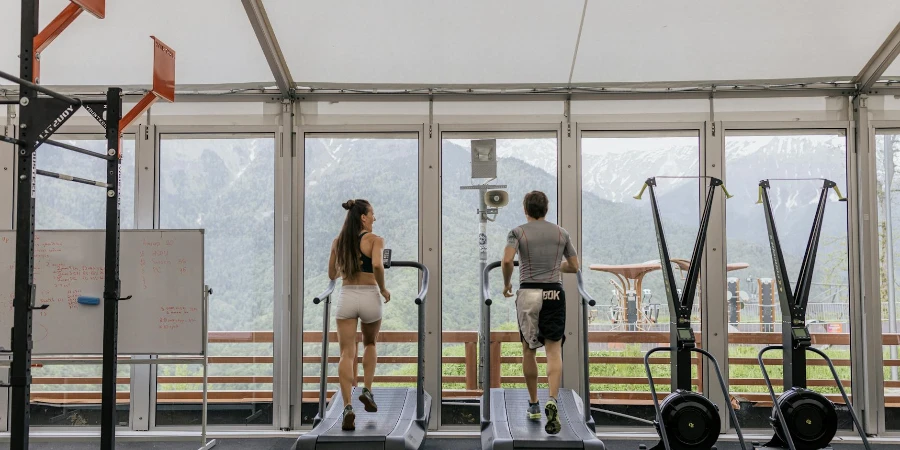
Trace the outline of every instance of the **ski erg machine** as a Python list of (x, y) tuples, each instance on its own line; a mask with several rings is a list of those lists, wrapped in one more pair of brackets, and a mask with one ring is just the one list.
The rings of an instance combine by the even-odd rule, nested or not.
[[(759, 203), (763, 204), (782, 315), (782, 345), (774, 345), (763, 348), (758, 355), (758, 362), (773, 402), (773, 408), (770, 420), (775, 435), (764, 447), (798, 450), (816, 450), (828, 448), (837, 431), (837, 414), (835, 405), (823, 395), (807, 388), (807, 375), (806, 352), (812, 352), (823, 358), (831, 372), (865, 448), (870, 449), (867, 438), (831, 360), (825, 353), (811, 346), (812, 338), (806, 324), (806, 314), (818, 244), (823, 225), (825, 207), (829, 192), (832, 188), (840, 201), (846, 201), (835, 182), (827, 179), (815, 179), (823, 182), (810, 234), (794, 291), (791, 287), (768, 193), (771, 178), (759, 182)], [(783, 350), (783, 393), (777, 397), (765, 366), (763, 355), (772, 350)], [(777, 181), (798, 181), (795, 179), (777, 179)]]
[[(708, 358), (714, 367), (722, 390), (727, 398), (728, 390), (717, 361), (711, 354), (697, 347), (694, 333), (691, 324), (691, 313), (700, 271), (700, 265), (716, 187), (720, 187), (727, 198), (731, 198), (721, 180), (713, 177), (653, 177), (646, 180), (640, 192), (634, 198), (640, 200), (645, 190), (649, 188), (652, 213), (656, 232), (666, 293), (670, 310), (670, 346), (653, 348), (644, 355), (644, 364), (656, 413), (655, 427), (661, 439), (651, 450), (714, 449), (721, 429), (721, 422), (718, 406), (702, 394), (692, 391), (691, 363), (692, 351)], [(657, 178), (709, 178), (709, 187), (688, 271), (682, 292), (679, 297), (661, 220), (655, 190)], [(659, 352), (671, 352), (671, 393), (660, 404), (650, 368), (650, 356)], [(742, 448), (747, 448), (734, 410), (730, 402), (726, 402)]]

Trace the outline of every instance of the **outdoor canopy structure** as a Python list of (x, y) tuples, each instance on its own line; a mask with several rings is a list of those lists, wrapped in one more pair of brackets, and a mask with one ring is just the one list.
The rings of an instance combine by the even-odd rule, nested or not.
[[(127, 91), (145, 87), (150, 63), (141, 52), (135, 52), (150, 34), (166, 37), (166, 43), (179, 50), (179, 93), (259, 93), (301, 97), (314, 92), (347, 94), (364, 92), (429, 94), (546, 93), (601, 96), (625, 93), (708, 96), (715, 89), (715, 96), (791, 95), (852, 95), (860, 88), (884, 93), (890, 79), (900, 81), (900, 63), (893, 62), (900, 47), (900, 3), (890, 0), (794, 2), (763, 0), (752, 2), (701, 0), (689, 2), (570, 0), (559, 2), (524, 0), (425, 2), (414, 0), (374, 2), (344, 0), (324, 2), (281, 0), (195, 0), (110, 1), (105, 14), (127, 20), (77, 20), (62, 39), (46, 50), (42, 84), (73, 93), (99, 93), (104, 86), (123, 85)], [(19, 2), (6, 2), (0, 12), (0, 67), (15, 66), (17, 57)], [(47, 23), (69, 0), (44, 0), (40, 23)]]
[[(578, 176), (581, 132), (690, 132), (699, 144), (701, 171), (723, 176), (724, 165), (706, 157), (723, 155), (727, 130), (743, 132), (835, 129), (845, 138), (852, 206), (862, 214), (848, 216), (851, 257), (851, 294), (879, 292), (877, 276), (856, 281), (859, 267), (877, 274), (879, 236), (874, 223), (860, 224), (862, 215), (877, 217), (875, 180), (877, 163), (854, 155), (875, 154), (875, 146), (860, 129), (875, 132), (886, 108), (895, 116), (900, 92), (900, 4), (897, 0), (819, 1), (814, 2), (693, 0), (688, 2), (585, 0), (461, 0), (453, 1), (393, 0), (381, 3), (364, 0), (107, 0), (103, 21), (85, 13), (42, 53), (40, 85), (87, 102), (104, 99), (108, 87), (123, 87), (128, 110), (150, 92), (149, 36), (158, 36), (178, 52), (176, 96), (181, 104), (206, 101), (245, 102), (241, 107), (266, 102), (264, 117), (184, 120), (157, 114), (128, 131), (137, 150), (131, 153), (148, 174), (135, 180), (135, 227), (160, 228), (161, 136), (193, 135), (203, 138), (225, 131), (233, 136), (265, 130), (282, 159), (273, 164), (276, 215), (275, 242), (293, 244), (295, 254), (304, 241), (304, 195), (304, 158), (306, 134), (344, 132), (365, 136), (384, 132), (418, 134), (421, 166), (416, 180), (421, 185), (419, 238), (422, 263), (440, 268), (441, 254), (440, 146), (455, 133), (560, 132), (556, 136), (561, 224), (580, 228), (578, 194), (584, 185)], [(300, 429), (303, 389), (292, 389), (292, 378), (302, 380), (302, 359), (291, 361), (291, 353), (302, 352), (302, 308), (284, 307), (302, 304), (304, 262), (287, 247), (276, 246), (273, 341), (273, 427)], [(416, 103), (480, 100), (546, 100), (540, 107), (514, 112), (515, 117), (454, 119), (425, 124), (421, 116), (399, 119), (385, 116), (304, 119), (315, 114), (300, 110), (306, 103), (373, 100), (407, 102), (437, 117), (441, 115)], [(869, 386), (859, 390), (866, 429), (885, 432), (883, 398), (878, 371), (862, 358), (880, 355), (882, 331), (868, 321), (879, 318), (881, 304), (853, 300), (854, 348), (854, 386)], [(760, 110), (752, 122), (728, 124), (715, 117), (712, 100), (739, 97), (786, 97), (803, 114), (806, 97), (840, 99), (798, 120)], [(571, 118), (576, 100), (690, 99), (690, 113), (667, 114), (667, 106), (622, 119), (583, 113), (583, 121)], [(19, 73), (20, 0), (0, 1), (0, 71)], [(15, 113), (20, 87), (0, 79), (0, 111), (9, 129), (24, 123)], [(41, 29), (70, 5), (70, 0), (41, 0)], [(131, 414), (132, 430), (156, 428), (150, 414)], [(133, 411), (151, 411), (150, 388), (132, 399)], [(440, 329), (442, 299), (439, 294), (427, 328)], [(441, 405), (441, 377), (428, 377), (436, 405)], [(135, 377), (134, 386), (156, 386), (148, 369)], [(437, 330), (427, 341), (429, 353), (440, 354), (441, 337)], [(727, 358), (726, 328), (720, 328), (722, 338), (711, 351)], [(884, 96), (886, 105), (866, 106), (862, 93)], [(441, 365), (440, 358), (425, 361), (429, 370)], [(622, 102), (604, 102), (615, 115)], [(87, 128), (74, 124), (67, 132), (77, 135)], [(638, 120), (623, 125), (591, 121)], [(886, 172), (893, 173), (893, 158), (885, 158)], [(12, 211), (12, 194), (0, 199)], [(705, 275), (708, 280), (723, 279), (724, 273)], [(555, 107), (551, 117), (532, 118)], [(564, 118), (557, 104), (565, 101)], [(517, 108), (529, 102), (507, 102)]]

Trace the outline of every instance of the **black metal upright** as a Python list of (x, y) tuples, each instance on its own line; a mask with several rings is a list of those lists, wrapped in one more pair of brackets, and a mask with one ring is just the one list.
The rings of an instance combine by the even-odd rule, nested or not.
[(768, 194), (769, 180), (762, 180), (759, 184), (760, 201), (763, 203), (776, 282), (782, 313), (782, 339), (784, 347), (783, 362), (783, 382), (785, 391), (793, 387), (807, 388), (806, 349), (811, 343), (810, 335), (806, 327), (806, 313), (814, 268), (816, 253), (824, 219), (824, 213), (829, 190), (836, 187), (836, 182), (824, 180), (805, 253), (802, 261), (797, 283), (792, 290), (775, 224), (774, 217)]
[(656, 178), (649, 178), (644, 185), (650, 189), (651, 205), (660, 256), (661, 267), (670, 311), (670, 344), (674, 354), (670, 360), (672, 377), (671, 382), (672, 392), (679, 390), (691, 391), (692, 386), (691, 365), (692, 351), (696, 344), (691, 324), (691, 313), (700, 271), (700, 262), (705, 244), (708, 225), (710, 220), (715, 188), (723, 184), (719, 178), (711, 178), (698, 232), (681, 296), (678, 295), (674, 272), (671, 264), (655, 193)]
[[(13, 357), (10, 376), (11, 393), (10, 436), (10, 450), (27, 450), (29, 443), (32, 330), (32, 310), (35, 292), (33, 281), (35, 210), (34, 203), (36, 169), (35, 150), (35, 137), (40, 131), (32, 125), (36, 122), (34, 107), (26, 107), (37, 103), (37, 91), (23, 85), (20, 88), (20, 123), (19, 138), (22, 142), (17, 149), (17, 198), (14, 315), (14, 325), (12, 331), (12, 341)], [(33, 74), (33, 40), (39, 29), (38, 18), (38, 0), (21, 0), (21, 11), (20, 78), (31, 81)]]
[(104, 307), (103, 358), (102, 369), (101, 441), (101, 450), (113, 450), (115, 446), (116, 413), (118, 305), (121, 295), (121, 283), (119, 277), (120, 239), (120, 210), (121, 204), (120, 193), (121, 179), (120, 136), (119, 123), (122, 116), (122, 92), (120, 88), (111, 88), (107, 91), (106, 110), (106, 132), (108, 155), (114, 158), (107, 160), (107, 186), (105, 257)]

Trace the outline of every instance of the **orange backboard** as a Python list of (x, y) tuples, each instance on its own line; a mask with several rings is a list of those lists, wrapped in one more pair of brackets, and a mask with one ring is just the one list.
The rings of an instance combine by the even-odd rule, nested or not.
[(70, 0), (77, 5), (85, 11), (91, 14), (100, 19), (103, 19), (105, 16), (105, 0)]
[(175, 51), (154, 36), (150, 36), (154, 39), (154, 54), (153, 83), (152, 92), (158, 97), (173, 103), (175, 99)]

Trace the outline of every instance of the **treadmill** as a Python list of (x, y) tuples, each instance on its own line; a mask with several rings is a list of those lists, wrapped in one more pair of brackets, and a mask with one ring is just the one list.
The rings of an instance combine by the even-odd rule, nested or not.
[[(489, 388), (491, 376), (490, 361), (490, 308), (491, 304), (489, 282), (490, 271), (500, 266), (500, 261), (486, 265), (482, 279), (481, 332), (480, 338), (482, 375), (481, 381), (484, 391), (481, 401), (482, 450), (543, 449), (591, 449), (606, 450), (603, 442), (597, 438), (593, 419), (590, 411), (587, 325), (588, 307), (595, 305), (596, 301), (584, 290), (581, 271), (577, 273), (578, 288), (583, 306), (582, 331), (584, 378), (581, 397), (571, 389), (560, 388), (558, 399), (559, 419), (562, 427), (560, 433), (552, 435), (545, 432), (546, 417), (539, 421), (526, 418), (525, 413), (528, 406), (529, 396), (526, 389)], [(549, 395), (547, 389), (538, 389), (539, 402), (546, 405)]]
[(354, 410), (359, 412), (356, 416), (356, 431), (345, 431), (341, 429), (341, 418), (344, 406), (340, 389), (334, 394), (326, 411), (325, 400), (327, 393), (327, 353), (330, 315), (330, 298), (337, 280), (332, 280), (325, 291), (314, 299), (315, 305), (324, 302), (323, 327), (323, 350), (321, 360), (319, 411), (314, 419), (312, 430), (300, 436), (291, 449), (295, 450), (332, 449), (375, 450), (418, 450), (424, 441), (428, 426), (432, 400), (430, 395), (424, 391), (425, 302), (429, 284), (429, 270), (419, 262), (401, 261), (390, 262), (390, 250), (385, 250), (384, 256), (385, 268), (398, 267), (412, 267), (422, 272), (421, 288), (415, 301), (418, 306), (418, 360), (416, 388), (383, 388), (373, 387), (372, 391), (378, 405), (378, 412), (373, 413), (365, 412), (364, 406), (358, 399), (362, 387), (354, 387), (351, 397)]

